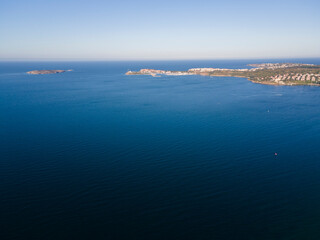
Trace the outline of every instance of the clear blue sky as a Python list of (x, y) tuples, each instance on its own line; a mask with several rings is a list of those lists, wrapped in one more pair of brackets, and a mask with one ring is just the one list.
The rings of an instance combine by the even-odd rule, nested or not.
[(0, 59), (105, 59), (109, 60), (146, 59), (189, 59), (256, 58), (320, 57), (320, 0), (306, 0), (302, 1), (292, 0), (259, 0), (251, 1), (243, 0), (201, 1), (203, 0), (191, 1), (164, 0), (160, 1), (140, 0), (120, 0), (114, 1), (97, 0), (2, 0), (0, 6)]

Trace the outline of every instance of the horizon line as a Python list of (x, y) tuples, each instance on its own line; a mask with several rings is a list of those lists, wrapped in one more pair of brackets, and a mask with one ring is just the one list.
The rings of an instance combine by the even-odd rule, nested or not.
[(95, 58), (0, 58), (0, 62), (10, 62), (17, 61), (21, 62), (23, 61), (27, 62), (42, 61), (57, 61), (61, 62), (66, 61), (93, 61), (91, 62), (98, 61), (151, 61), (204, 61), (225, 60), (274, 60), (305, 59), (320, 59), (320, 56), (316, 57), (268, 57), (262, 58), (264, 57), (246, 58), (198, 58), (190, 59), (192, 58), (180, 59), (181, 58), (173, 59), (147, 59), (143, 58), (131, 59), (117, 59)]

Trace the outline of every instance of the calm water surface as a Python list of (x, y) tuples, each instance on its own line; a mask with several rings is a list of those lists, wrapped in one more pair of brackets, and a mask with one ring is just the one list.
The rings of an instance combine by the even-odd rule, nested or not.
[[(149, 76), (125, 76), (125, 71), (146, 68), (174, 70), (185, 70), (192, 67), (212, 67), (241, 68), (250, 63), (267, 61), (238, 61), (127, 62), (0, 62), (0, 239), (220, 239), (320, 239), (320, 88), (307, 86), (292, 87), (259, 85), (242, 78), (190, 76), (164, 76), (156, 78)], [(73, 72), (50, 75), (26, 75), (26, 71), (36, 69), (73, 69)], [(320, 64), (320, 59), (298, 60), (294, 61)]]

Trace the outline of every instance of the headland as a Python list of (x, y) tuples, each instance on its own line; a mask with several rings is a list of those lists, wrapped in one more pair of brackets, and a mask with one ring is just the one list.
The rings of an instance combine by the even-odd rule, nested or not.
[(235, 69), (209, 68), (192, 68), (186, 71), (172, 71), (149, 69), (142, 69), (138, 71), (128, 71), (125, 75), (150, 75), (154, 76), (163, 75), (171, 75), (175, 76), (188, 75), (219, 76), (248, 78), (247, 79), (255, 83), (265, 84), (270, 85), (309, 85), (320, 86), (320, 65), (309, 64), (291, 63), (264, 63), (260, 64), (249, 64), (249, 66), (253, 68)]

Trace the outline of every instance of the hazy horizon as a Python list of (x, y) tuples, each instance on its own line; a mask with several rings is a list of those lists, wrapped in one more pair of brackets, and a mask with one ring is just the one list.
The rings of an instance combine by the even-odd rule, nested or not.
[(306, 60), (315, 60), (320, 59), (320, 57), (294, 57), (288, 58), (284, 57), (282, 58), (220, 58), (212, 59), (214, 58), (202, 59), (86, 59), (78, 58), (56, 59), (27, 59), (29, 58), (21, 59), (11, 58), (4, 59), (0, 59), (0, 62), (35, 62), (39, 61), (52, 62), (140, 62), (149, 61), (153, 62), (182, 61), (221, 61), (251, 61), (249, 60), (256, 61), (281, 61), (279, 62), (285, 61)]

